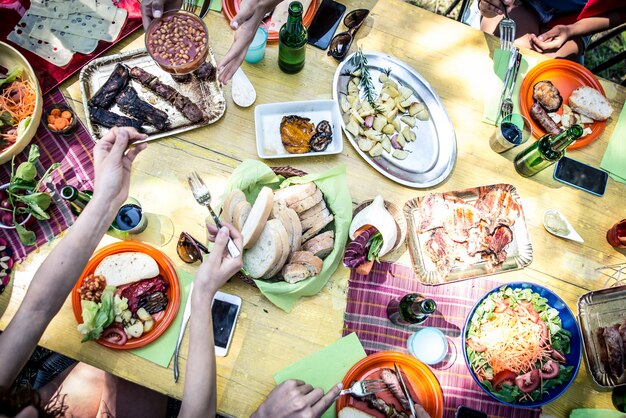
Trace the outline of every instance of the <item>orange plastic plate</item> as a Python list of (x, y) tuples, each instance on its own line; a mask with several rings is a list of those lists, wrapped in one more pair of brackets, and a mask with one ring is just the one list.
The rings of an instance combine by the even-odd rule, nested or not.
[[(379, 379), (381, 370), (385, 368), (394, 370), (394, 361), (404, 374), (404, 380), (413, 399), (423, 406), (432, 418), (442, 418), (444, 411), (444, 401), (442, 389), (436, 377), (427, 366), (408, 354), (388, 351), (373, 354), (356, 363), (348, 372), (343, 380), (343, 388), (349, 388), (356, 380), (371, 379)], [(346, 406), (351, 406), (376, 417), (384, 418), (383, 414), (373, 409), (369, 408), (366, 402), (360, 401), (349, 395), (343, 395), (336, 402), (337, 413)], [(403, 410), (399, 402), (390, 392), (386, 391), (375, 395), (393, 406), (399, 411)]]
[[(223, 12), (226, 18), (231, 22), (239, 11), (242, 0), (222, 0), (222, 6)], [(303, 17), (303, 23), (307, 29), (310, 25), (314, 17), (317, 10), (317, 1), (313, 0)], [(268, 42), (278, 42), (279, 38), (278, 32), (274, 31), (269, 31), (268, 36)], [(264, 21), (269, 24), (270, 18), (268, 18)]]
[[(533, 95), (533, 87), (537, 82), (546, 80), (551, 81), (559, 91), (563, 99), (563, 104), (567, 104), (571, 93), (577, 88), (581, 86), (587, 86), (595, 88), (604, 95), (604, 90), (596, 78), (589, 70), (577, 63), (563, 59), (553, 59), (542, 62), (530, 70), (523, 80), (520, 90), (520, 110), (521, 114), (528, 118), (532, 126), (534, 137), (539, 138), (547, 133), (530, 117), (530, 109), (534, 102)], [(590, 127), (593, 132), (573, 144), (567, 149), (573, 149), (585, 146), (597, 139), (605, 129), (606, 125), (606, 121), (597, 121), (590, 125), (585, 125)], [(562, 106), (557, 113), (562, 114)]]
[[(139, 252), (147, 254), (157, 262), (160, 274), (168, 285), (166, 293), (168, 300), (168, 304), (164, 312), (155, 315), (155, 328), (136, 339), (129, 339), (127, 343), (121, 346), (97, 339), (98, 344), (114, 349), (124, 350), (142, 347), (152, 342), (162, 335), (177, 315), (180, 302), (180, 290), (178, 278), (173, 265), (167, 256), (157, 249), (144, 243), (131, 241), (124, 241), (105, 246), (97, 251), (89, 261), (81, 276), (72, 291), (72, 305), (74, 314), (78, 324), (83, 322), (80, 298), (78, 290), (87, 276), (93, 273), (102, 260), (109, 255), (125, 252)], [(77, 339), (81, 336), (76, 331)]]

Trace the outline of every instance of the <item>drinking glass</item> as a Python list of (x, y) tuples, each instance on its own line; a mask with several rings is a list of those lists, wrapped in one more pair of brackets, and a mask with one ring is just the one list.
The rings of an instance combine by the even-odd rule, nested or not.
[(614, 225), (607, 232), (606, 236), (608, 243), (614, 247), (619, 248), (626, 248), (626, 219), (624, 219)]
[(129, 197), (126, 201), (120, 208), (111, 227), (116, 231), (125, 234), (138, 234), (144, 231), (148, 225), (147, 218), (143, 212), (141, 205), (136, 199)]
[(527, 141), (532, 134), (532, 129), (529, 120), (520, 114), (512, 113), (512, 114), (505, 116), (497, 127), (489, 142), (492, 149), (498, 153), (502, 153)]
[(260, 26), (257, 29), (257, 30), (254, 38), (249, 46), (244, 59), (247, 63), (254, 64), (260, 62), (264, 57), (267, 39), (268, 37), (268, 31), (264, 27)]
[(448, 350), (448, 342), (446, 336), (438, 328), (430, 327), (425, 327), (411, 335), (407, 341), (407, 349), (409, 353), (425, 364), (433, 365), (439, 363), (446, 357)]

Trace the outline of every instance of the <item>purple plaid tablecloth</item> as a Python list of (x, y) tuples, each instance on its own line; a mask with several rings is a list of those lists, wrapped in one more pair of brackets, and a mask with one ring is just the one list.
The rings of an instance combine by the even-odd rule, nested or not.
[(449, 355), (442, 363), (434, 365), (431, 369), (437, 377), (443, 390), (445, 406), (444, 417), (453, 417), (458, 406), (463, 405), (485, 412), (491, 418), (535, 418), (540, 416), (540, 409), (525, 409), (508, 407), (494, 400), (483, 392), (470, 375), (464, 360), (461, 334), (466, 318), (476, 301), (488, 291), (502, 283), (490, 279), (482, 278), (435, 286), (422, 285), (416, 278), (411, 268), (403, 265), (385, 262), (375, 264), (369, 275), (363, 276), (352, 271), (349, 282), (343, 336), (355, 331), (368, 354), (381, 351), (394, 351), (407, 352), (406, 343), (409, 336), (419, 328), (415, 326), (410, 328), (397, 326), (388, 320), (386, 309), (389, 301), (393, 298), (415, 292), (437, 301), (437, 311), (425, 322), (424, 326), (436, 327), (446, 335), (450, 344)]

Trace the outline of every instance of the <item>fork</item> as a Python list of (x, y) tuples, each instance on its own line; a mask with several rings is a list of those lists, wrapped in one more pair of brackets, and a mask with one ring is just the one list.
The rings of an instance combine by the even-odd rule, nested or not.
[(362, 397), (373, 394), (389, 390), (383, 380), (379, 379), (370, 379), (368, 380), (355, 381), (350, 388), (342, 390), (338, 396), (350, 394), (357, 397)]
[[(222, 224), (210, 205), (211, 201), (211, 195), (208, 188), (198, 174), (194, 170), (188, 177), (188, 182), (195, 199), (198, 203), (208, 208), (212, 218), (218, 228), (222, 228)], [(242, 254), (230, 237), (228, 239), (227, 248), (231, 257), (235, 258), (240, 256)]]
[(515, 87), (516, 81), (520, 66), (521, 62), (522, 55), (516, 47), (517, 53), (515, 60), (514, 66), (512, 71), (510, 83), (505, 93), (505, 96), (501, 108), (501, 118), (504, 118), (509, 115), (513, 113), (513, 106), (512, 95)]
[(182, 9), (187, 12), (194, 14), (195, 14), (196, 4), (195, 5), (195, 0), (184, 0), (183, 2)]
[(499, 23), (500, 43), (500, 48), (504, 50), (509, 50), (513, 48), (513, 44), (515, 39), (516, 29), (516, 24), (514, 20), (510, 19), (506, 6), (501, 0), (500, 2), (504, 10), (505, 16)]

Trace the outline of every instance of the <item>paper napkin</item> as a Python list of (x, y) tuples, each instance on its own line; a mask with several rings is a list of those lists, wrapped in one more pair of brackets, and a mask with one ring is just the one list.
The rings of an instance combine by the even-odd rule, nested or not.
[[(211, 0), (210, 1), (209, 9), (218, 12), (222, 13), (222, 1), (220, 0)], [(205, 1), (209, 1), (209, 0), (205, 0)]]
[(573, 409), (570, 415), (570, 418), (626, 418), (626, 414), (614, 410), (600, 409)]
[(624, 106), (614, 129), (610, 140), (601, 162), (601, 168), (607, 171), (614, 180), (624, 183), (626, 183), (626, 106)]
[(193, 276), (181, 270), (177, 270), (180, 288), (180, 303), (177, 315), (168, 328), (158, 339), (144, 347), (129, 351), (136, 355), (164, 367), (168, 367), (174, 353), (176, 344), (182, 321), (183, 314)]
[[(279, 384), (289, 379), (299, 379), (311, 385), (315, 388), (321, 388), (326, 392), (342, 380), (351, 367), (366, 356), (364, 349), (355, 332), (351, 333), (333, 344), (325, 348), (274, 374), (274, 380)], [(323, 418), (335, 418), (335, 402), (324, 414)]]

